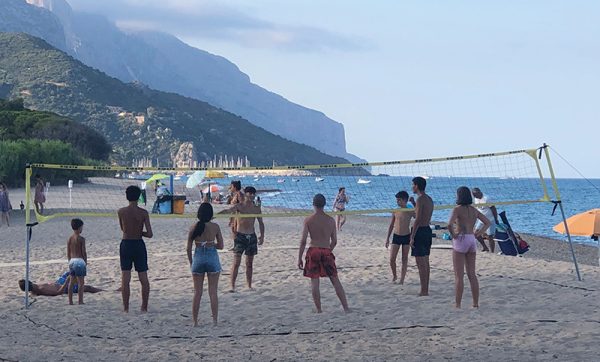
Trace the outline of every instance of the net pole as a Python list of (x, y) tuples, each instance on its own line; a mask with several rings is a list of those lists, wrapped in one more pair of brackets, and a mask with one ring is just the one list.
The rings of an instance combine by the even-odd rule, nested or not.
[(550, 147), (544, 143), (543, 147), (547, 162), (550, 174), (552, 185), (557, 199), (556, 202), (559, 206), (561, 213), (565, 230), (569, 244), (570, 249), (572, 256), (573, 261), (576, 271), (578, 280), (582, 281), (575, 254), (572, 241), (562, 203), (560, 194), (556, 180), (553, 168), (548, 149)]
[(30, 221), (30, 194), (31, 190), (30, 185), (32, 171), (30, 165), (27, 165), (25, 172), (26, 177), (25, 192), (25, 198), (26, 202), (25, 209), (26, 233), (26, 250), (25, 273), (25, 295), (24, 297), (25, 309), (28, 309), (29, 305), (29, 262), (31, 230)]

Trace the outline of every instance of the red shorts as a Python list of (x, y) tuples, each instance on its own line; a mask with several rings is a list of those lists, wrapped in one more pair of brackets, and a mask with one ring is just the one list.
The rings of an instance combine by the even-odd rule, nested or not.
[(337, 277), (337, 270), (335, 262), (335, 257), (330, 248), (320, 248), (310, 247), (307, 251), (305, 260), (304, 271), (304, 276), (309, 278), (330, 277)]

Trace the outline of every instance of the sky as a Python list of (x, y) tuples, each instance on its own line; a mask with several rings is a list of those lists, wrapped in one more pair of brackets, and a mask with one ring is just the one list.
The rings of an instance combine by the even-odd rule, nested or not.
[[(225, 57), (232, 61), (256, 83), (297, 103), (323, 112), (345, 126), (348, 151), (370, 161), (410, 159), (532, 148), (548, 143), (588, 178), (600, 178), (600, 1), (566, 0), (471, 0), (386, 1), (322, 0), (68, 0), (74, 9), (104, 14), (123, 27), (158, 30), (171, 33), (194, 46)], [(558, 177), (579, 177), (576, 173), (554, 154), (554, 162)]]

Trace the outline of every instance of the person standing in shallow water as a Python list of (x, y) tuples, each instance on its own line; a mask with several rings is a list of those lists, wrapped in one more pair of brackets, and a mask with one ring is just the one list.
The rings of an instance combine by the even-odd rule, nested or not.
[[(491, 223), (489, 219), (471, 205), (473, 202), (471, 192), (468, 187), (463, 186), (457, 189), (457, 206), (452, 211), (448, 225), (448, 229), (453, 241), (453, 263), (455, 278), (455, 303), (456, 308), (461, 308), (461, 304), (464, 287), (464, 273), (466, 269), (471, 288), (474, 308), (479, 308), (479, 285), (476, 273), (476, 261), (477, 239), (490, 227)], [(479, 220), (481, 226), (477, 230), (475, 226)]]
[[(197, 215), (198, 222), (191, 226), (188, 236), (187, 249), (187, 254), (191, 269), (194, 285), (194, 296), (192, 306), (193, 325), (198, 327), (198, 318), (199, 308), (203, 290), (203, 285), (205, 274), (208, 279), (208, 289), (210, 300), (213, 321), (213, 325), (217, 325), (218, 315), (218, 298), (217, 291), (221, 267), (217, 249), (223, 249), (224, 245), (223, 239), (219, 225), (212, 222), (213, 216), (213, 206), (209, 203), (205, 202), (200, 205)], [(196, 248), (192, 258), (192, 246), (195, 242)]]
[[(332, 252), (337, 244), (336, 224), (334, 219), (325, 213), (324, 209), (326, 202), (325, 197), (321, 194), (316, 194), (313, 199), (314, 213), (305, 219), (300, 245), (298, 259), (298, 268), (303, 271), (304, 276), (311, 279), (311, 287), (313, 299), (317, 313), (322, 313), (320, 294), (320, 277), (328, 277), (333, 286), (345, 312), (349, 312), (349, 309), (344, 289), (338, 278), (337, 269), (335, 262), (335, 257)], [(306, 264), (302, 259), (309, 234), (311, 239), (306, 255)]]

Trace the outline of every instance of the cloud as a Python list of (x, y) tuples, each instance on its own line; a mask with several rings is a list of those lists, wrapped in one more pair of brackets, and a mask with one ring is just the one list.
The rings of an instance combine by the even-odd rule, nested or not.
[(264, 20), (251, 15), (252, 8), (239, 9), (228, 6), (213, 0), (105, 0), (101, 1), (79, 0), (68, 0), (75, 10), (101, 14), (116, 22), (120, 27), (137, 30), (156, 30), (168, 32), (181, 37), (192, 38), (204, 38), (232, 42), (246, 47), (276, 49), (286, 51), (310, 52), (335, 51), (360, 51), (371, 47), (364, 40), (309, 26), (291, 26)]

